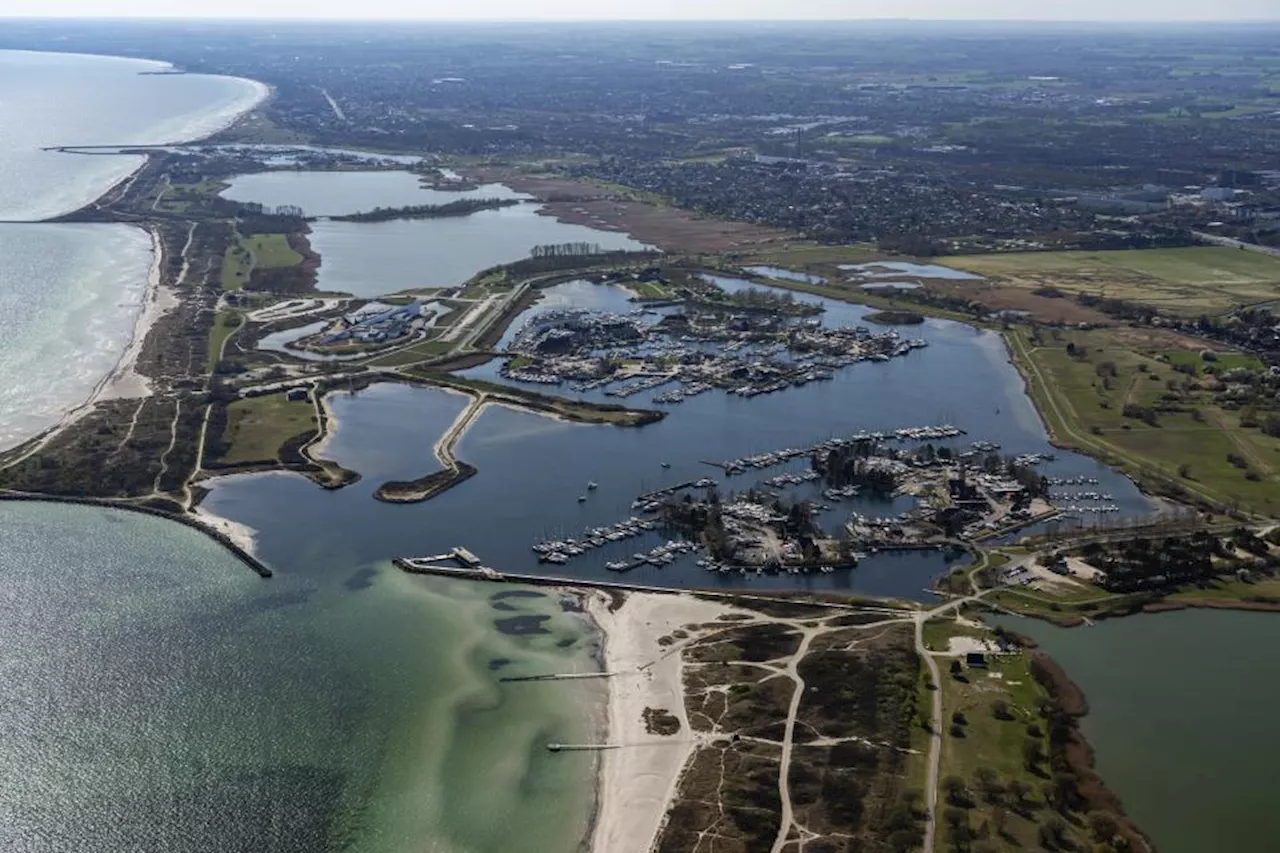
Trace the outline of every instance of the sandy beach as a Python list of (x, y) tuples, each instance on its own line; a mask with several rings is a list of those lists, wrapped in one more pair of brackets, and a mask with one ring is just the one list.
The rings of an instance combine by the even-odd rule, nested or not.
[(102, 400), (121, 398), (143, 398), (151, 394), (149, 381), (136, 370), (136, 364), (148, 334), (160, 318), (178, 304), (178, 298), (170, 288), (165, 286), (161, 279), (161, 271), (165, 260), (163, 246), (157, 232), (152, 228), (153, 261), (149, 272), (147, 287), (143, 297), (141, 312), (136, 320), (130, 342), (106, 380), (89, 400), (89, 404)]
[[(590, 841), (591, 853), (648, 853), (654, 843), (676, 789), (681, 772), (698, 740), (690, 728), (683, 698), (683, 667), (678, 647), (661, 647), (657, 640), (686, 625), (714, 621), (734, 608), (687, 595), (629, 592), (620, 608), (610, 611), (611, 595), (597, 591), (585, 592), (585, 608), (602, 632), (605, 670), (616, 674), (608, 679), (607, 742), (621, 747), (601, 752), (597, 812)], [(646, 708), (665, 709), (680, 719), (680, 733), (670, 736), (647, 734), (642, 715)]]
[(250, 554), (255, 554), (257, 531), (253, 528), (248, 526), (217, 515), (199, 506), (192, 508), (192, 514), (200, 524), (225, 536), (239, 548)]

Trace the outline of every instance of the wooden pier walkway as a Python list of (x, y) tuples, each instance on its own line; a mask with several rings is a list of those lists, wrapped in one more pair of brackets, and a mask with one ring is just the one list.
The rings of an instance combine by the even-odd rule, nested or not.
[(521, 676), (507, 676), (499, 678), (500, 682), (508, 683), (565, 680), (604, 678), (611, 677), (619, 673), (601, 671), (603, 672), (583, 672)]

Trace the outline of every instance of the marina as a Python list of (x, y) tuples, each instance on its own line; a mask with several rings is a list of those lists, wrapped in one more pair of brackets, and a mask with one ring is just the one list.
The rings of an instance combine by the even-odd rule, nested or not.
[[(511, 354), (500, 367), (499, 376), (510, 381), (553, 386), (569, 382), (576, 392), (602, 390), (606, 396), (623, 399), (679, 382), (679, 386), (654, 395), (654, 403), (674, 405), (715, 388), (746, 399), (832, 379), (836, 371), (865, 361), (885, 362), (929, 345), (924, 338), (901, 339), (895, 329), (874, 333), (864, 325), (828, 327), (804, 313), (792, 314), (763, 311), (759, 306), (776, 297), (768, 290), (724, 290), (722, 277), (710, 277), (681, 304), (614, 312), (566, 306), (532, 310), (504, 347)], [(788, 303), (804, 307), (816, 303)], [(709, 302), (706, 287), (715, 295)]]

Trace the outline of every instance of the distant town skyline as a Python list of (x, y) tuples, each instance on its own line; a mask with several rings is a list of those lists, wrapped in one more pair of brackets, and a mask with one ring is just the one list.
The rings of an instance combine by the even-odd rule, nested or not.
[(334, 0), (192, 0), (179, 4), (162, 0), (0, 0), (0, 17), (173, 18), (369, 20), (373, 19), (466, 20), (793, 20), (876, 19), (1058, 21), (1195, 21), (1280, 20), (1280, 5), (1274, 0), (1224, 0), (1211, 4), (1179, 0), (1132, 0), (1122, 5), (1105, 0), (1048, 0), (1034, 5), (1021, 0), (647, 0), (641, 4), (630, 0), (476, 0), (461, 4), (442, 0), (365, 0), (359, 3)]

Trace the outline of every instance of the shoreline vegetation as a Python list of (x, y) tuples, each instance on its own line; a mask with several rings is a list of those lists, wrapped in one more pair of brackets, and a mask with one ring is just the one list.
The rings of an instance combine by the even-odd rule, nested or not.
[[(1076, 779), (1075, 786), (1088, 811), (1112, 815), (1117, 825), (1117, 835), (1125, 839), (1131, 850), (1155, 851), (1152, 842), (1128, 816), (1119, 797), (1097, 773), (1094, 750), (1080, 730), (1079, 721), (1090, 713), (1085, 693), (1069, 677), (1064, 668), (1046, 653), (1034, 649), (1031, 654), (1030, 670), (1033, 677), (1047, 692), (1052, 702), (1047, 723), (1050, 729), (1051, 763), (1065, 767)], [(1025, 647), (1035, 649), (1035, 642), (1026, 637), (1018, 637)]]
[(396, 220), (405, 220), (469, 216), (474, 213), (486, 210), (493, 210), (523, 204), (524, 199), (494, 198), (478, 198), (474, 199), (461, 199), (442, 204), (415, 205), (399, 207), (375, 208), (369, 211), (362, 211), (351, 214), (324, 216), (325, 220), (337, 222), (369, 223)]

